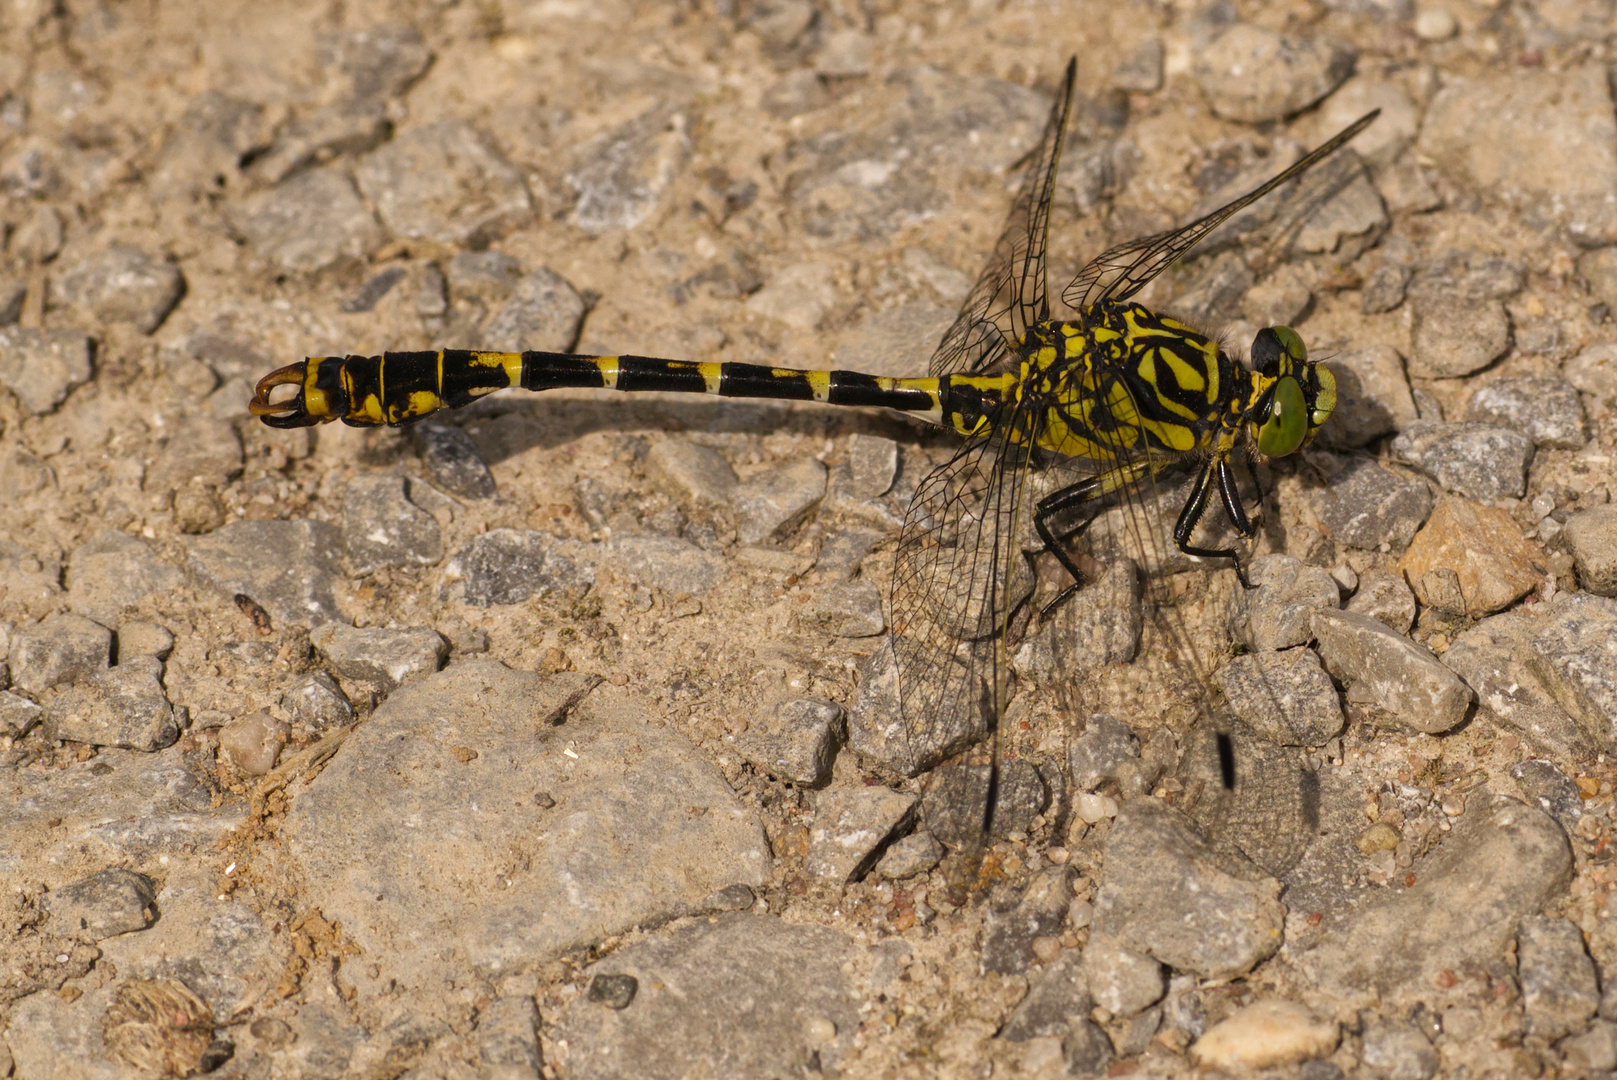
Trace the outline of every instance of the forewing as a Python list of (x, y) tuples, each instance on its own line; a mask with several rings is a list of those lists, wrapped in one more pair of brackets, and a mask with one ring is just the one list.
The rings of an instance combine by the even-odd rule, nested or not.
[(1181, 228), (1133, 240), (1107, 250), (1084, 267), (1063, 293), (1063, 301), (1080, 312), (1103, 301), (1124, 301), (1135, 295), (1159, 274), (1234, 214), (1310, 169), (1354, 137), (1379, 115), (1379, 109), (1367, 114), (1271, 180), (1249, 193)]
[(1045, 260), (1050, 209), (1061, 148), (1075, 84), (1076, 57), (1069, 61), (1063, 82), (1058, 90), (1042, 136), (1029, 164), (1003, 231), (988, 262), (932, 358), (928, 369), (932, 375), (989, 371), (1004, 359), (1028, 326), (1049, 317)]

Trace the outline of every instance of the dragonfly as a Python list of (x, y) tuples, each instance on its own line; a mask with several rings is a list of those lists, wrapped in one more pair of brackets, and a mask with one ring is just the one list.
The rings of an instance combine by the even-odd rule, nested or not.
[[(1235, 470), (1240, 463), (1263, 502), (1255, 464), (1295, 454), (1310, 443), (1336, 407), (1335, 379), (1327, 366), (1309, 358), (1301, 336), (1284, 325), (1261, 328), (1242, 364), (1218, 340), (1134, 300), (1143, 289), (1233, 215), (1308, 171), (1363, 131), (1380, 112), (1370, 112), (1257, 188), (1186, 225), (1113, 246), (1086, 264), (1060, 294), (1070, 317), (1054, 316), (1047, 283), (1047, 243), (1058, 168), (1073, 101), (1077, 62), (1070, 61), (995, 248), (931, 359), (925, 376), (903, 377), (642, 356), (445, 349), (311, 357), (271, 372), (259, 382), (249, 410), (272, 428), (296, 428), (340, 420), (354, 426), (407, 425), (440, 410), (462, 408), (500, 389), (597, 388), (791, 400), (894, 410), (951, 430), (959, 448), (919, 482), (899, 534), (887, 602), (889, 640), (911, 759), (920, 772), (989, 735), (993, 750), (983, 783), (951, 797), (975, 806), (975, 840), (961, 846), (952, 880), (971, 879), (995, 830), (1000, 726), (1009, 695), (1007, 646), (1014, 614), (1030, 597), (1025, 524), (1072, 581), (1040, 610), (1044, 618), (1085, 584), (1085, 573), (1069, 546), (1102, 506), (1121, 498), (1138, 514), (1164, 471), (1188, 464), (1196, 476), (1170, 533), (1179, 552), (1205, 560), (1230, 560), (1245, 584), (1236, 549), (1197, 544), (1197, 529), (1215, 501), (1239, 537), (1256, 534)], [(1218, 744), (1226, 786), (1234, 786), (1228, 739)]]

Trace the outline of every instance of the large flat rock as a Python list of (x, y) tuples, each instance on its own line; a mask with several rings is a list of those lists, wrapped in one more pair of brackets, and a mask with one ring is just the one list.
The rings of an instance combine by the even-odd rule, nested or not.
[(641, 723), (635, 709), (602, 707), (568, 714), (594, 683), (581, 675), (543, 677), (484, 660), (455, 666), (402, 687), (351, 737), (321, 775), (295, 801), (285, 824), (289, 849), (305, 881), (305, 896), (402, 986), (422, 985), (472, 968), (489, 974), (518, 970), (631, 928), (714, 908), (710, 896), (732, 885), (762, 886), (772, 863), (760, 822), (737, 799), (716, 769), (679, 735)]

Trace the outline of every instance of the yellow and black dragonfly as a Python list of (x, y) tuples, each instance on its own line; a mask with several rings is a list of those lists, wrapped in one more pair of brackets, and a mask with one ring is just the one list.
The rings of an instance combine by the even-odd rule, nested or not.
[[(685, 392), (893, 409), (954, 430), (964, 443), (918, 485), (898, 541), (888, 611), (902, 714), (917, 760), (935, 762), (964, 748), (958, 734), (994, 728), (1007, 703), (1006, 641), (1014, 612), (1030, 595), (1021, 526), (1030, 520), (1039, 542), (1073, 578), (1052, 605), (1079, 588), (1085, 578), (1067, 543), (1108, 499), (1129, 498), (1137, 509), (1164, 469), (1189, 463), (1197, 473), (1171, 535), (1181, 552), (1203, 558), (1236, 559), (1234, 548), (1197, 546), (1196, 528), (1215, 497), (1237, 534), (1254, 535), (1234, 468), (1241, 461), (1256, 487), (1255, 459), (1285, 458), (1306, 446), (1331, 415), (1336, 399), (1334, 378), (1289, 327), (1264, 327), (1252, 342), (1248, 366), (1237, 361), (1213, 338), (1133, 301), (1143, 288), (1232, 215), (1310, 169), (1362, 131), (1378, 114), (1368, 114), (1255, 190), (1181, 228), (1119, 244), (1088, 263), (1061, 294), (1071, 318), (1053, 318), (1046, 282), (1046, 244), (1056, 177), (1077, 75), (1072, 59), (993, 254), (921, 378), (645, 357), (447, 349), (309, 358), (270, 373), (260, 381), (250, 411), (272, 427), (295, 428), (339, 419), (351, 425), (403, 425), (513, 386), (538, 391), (566, 387)], [(975, 795), (984, 840), (993, 833), (994, 766)], [(1030, 501), (1027, 478), (1037, 471), (1044, 496)], [(1225, 784), (1231, 785), (1233, 764), (1225, 757)], [(986, 717), (976, 728), (961, 717)]]

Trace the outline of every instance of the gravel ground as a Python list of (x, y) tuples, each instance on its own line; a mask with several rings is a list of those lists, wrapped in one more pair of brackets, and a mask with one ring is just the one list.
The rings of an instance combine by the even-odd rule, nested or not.
[[(1617, 141), (1610, 0), (1208, 3), (858, 0), (363, 2), (321, 6), (17, 0), (0, 23), (0, 809), (0, 1077), (470, 1077), (1171, 1075), (1259, 1070), (1308, 1079), (1609, 1075), (1617, 1066), (1612, 747), (1617, 737), (1617, 468)], [(975, 761), (916, 753), (897, 720), (882, 598), (908, 496), (950, 445), (902, 419), (853, 410), (603, 393), (501, 394), (407, 430), (269, 430), (245, 411), (257, 378), (302, 356), (450, 346), (630, 353), (918, 375), (994, 241), (1068, 55), (1078, 54), (1078, 104), (1053, 211), (1050, 263), (1057, 288), (1104, 246), (1179, 224), (1252, 186), (1373, 107), (1381, 118), (1302, 189), (1255, 206), (1143, 297), (1244, 349), (1260, 325), (1292, 324), (1338, 375), (1339, 410), (1304, 460), (1270, 466), (1250, 579), (1145, 549), (1140, 579), (1101, 519), (1089, 537), (1103, 573), (1016, 648), (996, 837), (977, 893), (951, 894), (944, 857), (966, 829), (946, 793), (973, 790)], [(1237, 785), (1219, 784), (1221, 748), (1197, 710), (1205, 690), (1228, 706)]]

